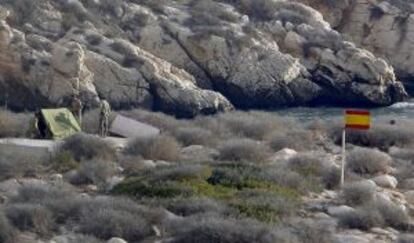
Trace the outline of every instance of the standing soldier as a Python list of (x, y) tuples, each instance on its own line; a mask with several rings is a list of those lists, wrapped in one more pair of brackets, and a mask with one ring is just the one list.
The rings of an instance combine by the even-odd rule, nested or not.
[(30, 123), (30, 127), (28, 131), (27, 137), (34, 139), (37, 139), (41, 137), (39, 127), (40, 115), (41, 117), (40, 111), (34, 113), (34, 117), (31, 119)]
[(80, 126), (82, 126), (82, 114), (83, 106), (82, 102), (78, 96), (77, 94), (74, 94), (72, 99), (71, 110), (73, 114), (74, 114), (78, 121)]
[(105, 99), (101, 101), (100, 110), (100, 134), (102, 137), (106, 137), (108, 133), (109, 127), (109, 117), (111, 112), (111, 108), (109, 103), (105, 100)]

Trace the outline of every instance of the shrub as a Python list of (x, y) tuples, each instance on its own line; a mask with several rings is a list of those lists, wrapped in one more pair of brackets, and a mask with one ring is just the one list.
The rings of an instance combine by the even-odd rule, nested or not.
[(300, 204), (298, 199), (294, 197), (286, 197), (282, 194), (278, 194), (267, 191), (251, 190), (245, 190), (235, 195), (238, 198), (229, 204), (236, 209), (240, 215), (249, 217), (254, 218), (261, 221), (274, 223), (285, 217), (290, 216), (298, 209)]
[(205, 180), (211, 176), (211, 170), (208, 166), (194, 165), (188, 165), (182, 164), (184, 165), (169, 166), (159, 167), (155, 169), (144, 171), (141, 175), (145, 176), (148, 181), (155, 182), (159, 182), (172, 180), (177, 181), (201, 180)]
[(29, 185), (24, 186), (19, 189), (18, 193), (15, 197), (11, 198), (11, 203), (24, 204), (30, 204), (44, 206), (53, 212), (54, 217), (57, 222), (63, 222), (76, 214), (76, 211), (79, 206), (79, 201), (74, 193), (73, 189), (65, 184), (55, 186), (40, 184)]
[(186, 199), (174, 199), (168, 202), (166, 206), (167, 209), (177, 215), (184, 216), (184, 217), (196, 214), (211, 213), (216, 213), (220, 215), (226, 213), (230, 211), (228, 207), (224, 204), (218, 201), (208, 198), (190, 198)]
[(322, 177), (326, 172), (328, 170), (332, 167), (326, 159), (326, 154), (315, 152), (310, 152), (308, 153), (304, 153), (298, 154), (293, 157), (288, 161), (288, 165), (292, 170), (297, 172), (305, 176), (315, 176)]
[(85, 40), (86, 38), (86, 41), (91, 45), (95, 45), (93, 46), (100, 45), (103, 40), (103, 37), (101, 35), (97, 34), (89, 34), (91, 35), (86, 35)]
[(404, 234), (400, 235), (397, 241), (397, 243), (410, 243), (414, 242), (414, 235), (410, 234)]
[(40, 235), (45, 236), (49, 235), (54, 225), (53, 217), (52, 212), (43, 206), (34, 204), (16, 204), (7, 206), (6, 210), (6, 214), (8, 218), (13, 225), (19, 229), (23, 231), (31, 231)]
[(126, 155), (122, 154), (118, 156), (118, 162), (121, 167), (122, 167), (123, 171), (124, 174), (129, 175), (133, 175), (138, 173), (147, 168), (148, 166), (144, 165), (146, 164), (141, 161), (143, 161), (142, 157), (138, 156)]
[(82, 161), (79, 168), (77, 175), (73, 178), (71, 178), (71, 183), (76, 185), (92, 183), (100, 187), (104, 186), (108, 179), (116, 174), (116, 168), (114, 163), (109, 161), (103, 160), (90, 160), (88, 161)]
[(0, 211), (0, 242), (5, 243), (11, 243), (15, 242), (16, 231), (13, 226), (11, 226), (9, 221), (2, 211), (1, 213)]
[(30, 118), (31, 120), (30, 114), (24, 113), (19, 113), (19, 114), (3, 109), (0, 108), (0, 138), (9, 137), (24, 137), (27, 135), (29, 128), (30, 122)]
[(95, 210), (87, 211), (83, 211), (79, 224), (79, 231), (84, 234), (90, 234), (95, 236), (104, 240), (108, 240), (113, 237), (119, 237), (128, 241), (137, 242), (152, 234), (152, 230), (148, 221), (138, 215), (130, 214), (130, 212), (106, 208), (107, 209), (96, 208)]
[(220, 217), (215, 217), (211, 215), (197, 215), (192, 217), (186, 217), (183, 221), (173, 222), (169, 225), (170, 230), (172, 233), (173, 238), (172, 242), (177, 243), (188, 243), (192, 242), (205, 243), (215, 242), (228, 243), (236, 242), (241, 243), (259, 242), (264, 243), (276, 242), (277, 236), (268, 228), (259, 222), (252, 220), (243, 220), (227, 219)]
[(53, 186), (45, 184), (29, 184), (20, 188), (17, 195), (11, 198), (11, 202), (16, 203), (26, 203), (28, 202), (36, 204), (44, 204), (49, 202), (52, 203), (57, 200), (60, 199), (73, 198), (74, 194), (73, 192), (73, 188), (65, 184), (62, 184), (57, 186)]
[(19, 177), (35, 175), (40, 170), (41, 166), (39, 162), (35, 159), (28, 156), (23, 153), (21, 154), (17, 154), (13, 156), (8, 156), (2, 155), (0, 158), (0, 180), (2, 180), (14, 177)]
[(348, 184), (345, 185), (342, 192), (345, 202), (350, 205), (361, 205), (370, 201), (374, 198), (375, 192), (375, 185), (373, 185), (367, 181), (358, 181), (360, 182), (355, 182)]
[(111, 192), (115, 194), (123, 195), (127, 195), (138, 199), (149, 198), (172, 198), (180, 196), (185, 197), (189, 197), (195, 193), (190, 189), (192, 188), (184, 187), (176, 182), (169, 182), (171, 181), (150, 183), (139, 178), (131, 178), (127, 179), (122, 182), (118, 184), (113, 188)]
[(69, 171), (71, 170), (78, 169), (79, 165), (80, 164), (76, 161), (74, 159), (71, 153), (66, 151), (64, 151), (55, 155), (52, 161), (52, 169), (60, 173), (64, 173)]
[(181, 127), (183, 128), (178, 128), (174, 133), (175, 138), (182, 144), (185, 146), (196, 145), (210, 145), (214, 144), (214, 137), (212, 133), (210, 131), (195, 127)]
[(276, 183), (282, 187), (288, 188), (301, 193), (305, 193), (313, 189), (315, 186), (303, 176), (296, 172), (292, 171), (284, 167), (279, 168), (267, 168), (263, 169), (261, 173), (259, 178)]
[(391, 157), (385, 153), (379, 151), (374, 149), (358, 148), (350, 152), (347, 158), (347, 167), (354, 172), (362, 174), (366, 174), (385, 173), (387, 172), (387, 168), (391, 161)]
[(406, 212), (400, 207), (393, 203), (389, 201), (382, 200), (378, 200), (373, 204), (375, 205), (369, 205), (369, 207), (373, 207), (377, 209), (381, 214), (387, 226), (390, 226), (397, 229), (406, 230), (407, 228), (407, 224), (409, 221), (409, 217)]
[(295, 196), (299, 194), (313, 189), (314, 185), (308, 180), (299, 174), (288, 169), (289, 168), (262, 167), (251, 165), (236, 165), (221, 166), (214, 169), (212, 175), (208, 180), (209, 183), (213, 185), (222, 185), (226, 187), (235, 188), (239, 190), (246, 188), (253, 189), (264, 189), (275, 192), (284, 194), (287, 196)]
[(339, 218), (339, 224), (343, 227), (345, 227), (353, 229), (358, 229), (366, 231), (372, 228), (373, 227), (379, 227), (383, 225), (384, 223), (384, 218), (383, 220), (381, 213), (374, 209), (370, 209), (360, 208), (353, 212), (349, 212), (345, 214), (340, 215)]
[(330, 161), (326, 154), (318, 152), (310, 152), (298, 154), (290, 159), (289, 159), (287, 167), (305, 177), (306, 189), (312, 191), (320, 191), (324, 188), (332, 189), (338, 186), (340, 182), (340, 170)]
[(80, 203), (77, 204), (77, 209), (72, 216), (72, 219), (78, 220), (84, 217), (87, 218), (87, 216), (95, 213), (99, 213), (99, 211), (111, 211), (122, 212), (129, 215), (133, 217), (141, 218), (149, 223), (159, 223), (159, 220), (163, 218), (164, 212), (163, 210), (155, 209), (151, 209), (141, 205), (137, 204), (130, 199), (121, 197), (98, 196), (93, 198), (81, 198)]
[(312, 145), (314, 144), (314, 140), (310, 132), (303, 130), (293, 130), (295, 131), (287, 132), (278, 132), (272, 133), (270, 140), (270, 146), (273, 150), (274, 151), (279, 151), (285, 148), (288, 148), (293, 149), (297, 151), (303, 151), (312, 149)]
[(410, 162), (410, 163), (414, 161), (414, 151), (411, 149), (406, 148), (404, 149), (396, 149), (392, 151), (391, 150), (389, 154), (392, 158), (396, 159), (405, 160)]
[(263, 139), (266, 136), (274, 129), (282, 127), (285, 121), (279, 118), (264, 113), (258, 112), (248, 112), (250, 113), (242, 112), (233, 112), (219, 115), (216, 119), (220, 122), (224, 124), (226, 128), (230, 130), (233, 135), (239, 137), (244, 137), (259, 140)]
[(124, 56), (122, 63), (123, 66), (129, 68), (135, 67), (139, 67), (143, 65), (145, 63), (143, 59), (138, 56), (137, 56), (133, 54), (129, 54)]
[(61, 239), (61, 237), (65, 239), (63, 242), (68, 243), (78, 243), (82, 242), (89, 243), (103, 243), (102, 241), (97, 238), (93, 236), (80, 234), (69, 233), (68, 235), (59, 236), (52, 239), (53, 240), (59, 242), (60, 242), (59, 240), (55, 240), (55, 238)]
[(247, 139), (232, 139), (234, 140), (229, 140), (222, 144), (219, 149), (220, 154), (218, 158), (222, 160), (235, 161), (263, 162), (268, 158), (268, 150), (266, 146), (259, 142), (253, 140)]
[(61, 148), (63, 151), (67, 151), (71, 153), (74, 158), (78, 161), (85, 160), (97, 159), (108, 160), (113, 160), (115, 157), (115, 149), (108, 143), (102, 139), (98, 137), (90, 135), (80, 133), (67, 138), (64, 142)]
[(405, 211), (390, 201), (386, 201), (382, 199), (377, 199), (379, 200), (372, 201), (365, 204), (356, 209), (354, 212), (341, 215), (339, 220), (341, 225), (350, 228), (355, 228), (363, 230), (368, 230), (373, 227), (385, 227), (389, 226), (397, 229), (406, 230), (408, 226), (409, 217)]
[(159, 135), (151, 137), (144, 137), (136, 138), (129, 143), (126, 149), (126, 153), (133, 155), (138, 155), (144, 158), (144, 159), (157, 160), (175, 161), (179, 159), (179, 155), (180, 147), (175, 139), (169, 136), (165, 135)]
[[(406, 147), (412, 145), (414, 141), (414, 133), (412, 128), (412, 124), (406, 123), (408, 124), (403, 123), (403, 126), (383, 125), (378, 125), (372, 128), (368, 131), (360, 132), (362, 131), (349, 131), (347, 134), (347, 142), (356, 145), (360, 146), (365, 147), (377, 148), (383, 151), (387, 151), (391, 146)], [(337, 144), (341, 144), (342, 131), (341, 127), (331, 128), (331, 135)]]
[(301, 242), (312, 243), (326, 243), (335, 242), (334, 239), (334, 233), (335, 227), (328, 223), (319, 222), (317, 223), (311, 220), (305, 220), (298, 223), (294, 226), (295, 230), (294, 231), (298, 237), (301, 241)]
[(180, 165), (176, 166), (169, 166), (143, 171), (117, 185), (113, 190), (113, 193), (130, 195), (137, 198), (150, 197), (170, 198), (178, 196), (183, 196), (188, 197), (198, 192), (198, 187), (202, 184), (208, 184), (204, 181), (211, 175), (211, 170), (209, 167), (197, 165)]
[(308, 219), (303, 219), (298, 222), (295, 222), (293, 226), (293, 230), (301, 242), (314, 243), (326, 243), (335, 242), (334, 237), (335, 226), (328, 222), (319, 221), (317, 224), (315, 221)]
[(341, 170), (339, 168), (332, 166), (330, 169), (326, 170), (322, 178), (322, 181), (325, 187), (330, 190), (335, 189), (340, 185), (341, 174)]

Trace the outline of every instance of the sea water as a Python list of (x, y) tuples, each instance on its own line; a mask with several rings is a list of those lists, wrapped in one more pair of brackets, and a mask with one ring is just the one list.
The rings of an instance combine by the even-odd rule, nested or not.
[[(307, 122), (315, 120), (335, 120), (342, 119), (343, 115), (345, 109), (352, 109), (353, 107), (344, 108), (332, 107), (298, 107), (294, 108), (291, 108), (275, 111), (277, 115), (295, 118), (301, 121)], [(397, 103), (391, 106), (378, 108), (371, 108), (366, 110), (371, 111), (371, 115), (373, 120), (384, 120), (386, 119), (398, 121), (400, 119), (402, 120), (413, 119), (414, 122), (414, 98), (405, 102)]]

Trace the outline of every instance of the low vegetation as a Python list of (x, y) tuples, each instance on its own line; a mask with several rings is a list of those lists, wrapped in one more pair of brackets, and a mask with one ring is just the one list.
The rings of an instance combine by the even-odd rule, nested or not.
[(392, 160), (388, 154), (381, 152), (375, 149), (357, 148), (350, 152), (347, 158), (347, 164), (348, 168), (354, 172), (361, 174), (369, 174), (386, 173), (389, 166)]
[(233, 161), (260, 162), (264, 162), (268, 158), (269, 152), (266, 146), (260, 142), (249, 139), (234, 139), (225, 142), (219, 147), (220, 156), (219, 156), (221, 160)]
[(348, 184), (345, 185), (343, 189), (343, 197), (347, 205), (361, 205), (366, 202), (372, 201), (374, 199), (376, 186), (372, 183), (370, 183), (366, 181), (358, 181), (360, 182), (355, 182)]
[(126, 153), (132, 155), (140, 156), (145, 159), (154, 160), (177, 161), (179, 158), (179, 153), (180, 147), (177, 141), (172, 137), (165, 135), (158, 135), (151, 137), (142, 137), (136, 138), (129, 143), (126, 149)]
[(94, 158), (98, 159), (109, 160), (114, 160), (115, 156), (115, 150), (110, 144), (106, 142), (102, 139), (97, 136), (80, 133), (66, 139), (63, 144), (61, 148), (62, 151), (66, 151), (70, 153), (77, 161), (94, 159)]
[(32, 118), (30, 114), (22, 113), (17, 114), (4, 109), (0, 109), (0, 138), (15, 137), (24, 137), (28, 135), (30, 125), (30, 121)]
[[(301, 125), (293, 120), (262, 112), (234, 112), (187, 120), (179, 120), (163, 114), (137, 110), (121, 112), (132, 118), (161, 128), (162, 133), (156, 136), (131, 139), (125, 148), (117, 150), (98, 136), (81, 133), (64, 140), (58, 152), (50, 161), (37, 161), (23, 154), (11, 157), (3, 155), (0, 159), (0, 181), (16, 178), (22, 181), (14, 195), (9, 195), (0, 208), (0, 242), (16, 242), (16, 237), (23, 232), (48, 240), (61, 233), (63, 227), (75, 242), (103, 242), (117, 236), (131, 242), (138, 242), (158, 239), (168, 239), (172, 242), (332, 242), (335, 230), (356, 229), (367, 231), (375, 227), (389, 227), (406, 232), (410, 226), (411, 216), (396, 203), (379, 196), (380, 191), (374, 182), (365, 179), (392, 172), (399, 181), (410, 179), (414, 169), (412, 165), (411, 140), (401, 134), (386, 138), (399, 142), (388, 144), (371, 134), (351, 138), (347, 156), (346, 185), (340, 189), (340, 150), (335, 152), (335, 125), (327, 125), (322, 122)], [(304, 216), (320, 209), (310, 209), (309, 199), (316, 200), (320, 194), (335, 195), (329, 190), (337, 190), (333, 203), (347, 205), (354, 208), (337, 216), (338, 226), (327, 226), (317, 219)], [(217, 155), (210, 160), (199, 161), (196, 157), (182, 160), (181, 155), (183, 147), (196, 147), (198, 152), (216, 151)], [(92, 111), (86, 119), (94, 122), (96, 118)], [(293, 149), (298, 153), (286, 154), (285, 148)], [(400, 237), (400, 242), (404, 242), (409, 236)], [(86, 122), (85, 127), (94, 128)]]
[(340, 223), (342, 226), (354, 229), (360, 229), (366, 231), (374, 227), (391, 227), (402, 230), (407, 230), (409, 217), (405, 211), (393, 203), (382, 199), (375, 200), (369, 201), (358, 207), (357, 207), (355, 211), (345, 214), (341, 215), (340, 219)]

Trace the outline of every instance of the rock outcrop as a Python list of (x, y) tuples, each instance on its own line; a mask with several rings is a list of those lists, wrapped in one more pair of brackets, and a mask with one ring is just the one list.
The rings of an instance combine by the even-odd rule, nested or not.
[(332, 27), (338, 30), (346, 36), (358, 46), (366, 49), (381, 57), (394, 66), (398, 78), (407, 81), (408, 85), (411, 86), (410, 81), (414, 75), (414, 56), (411, 55), (414, 44), (412, 41), (414, 34), (414, 20), (413, 16), (414, 10), (414, 1), (371, 0), (341, 1), (334, 5), (329, 5), (327, 1), (315, 0), (301, 0), (301, 2), (307, 3), (321, 11), (327, 20), (331, 23)]
[[(385, 106), (406, 98), (404, 87), (396, 79), (393, 67), (383, 60), (349, 42), (339, 33), (331, 28), (318, 11), (300, 3), (280, 1), (206, 1), (137, 3), (126, 1), (103, 2), (91, 1), (60, 1), (40, 0), (36, 2), (19, 0), (11, 5), (7, 0), (2, 5), (4, 14), (0, 30), (0, 102), (6, 102), (14, 109), (36, 109), (42, 106), (56, 106), (67, 105), (72, 95), (78, 91), (87, 106), (94, 106), (102, 98), (108, 99), (115, 109), (121, 109), (138, 107), (163, 111), (182, 117), (191, 117), (201, 114), (212, 114), (237, 108), (274, 108), (298, 105), (329, 104), (341, 104), (363, 106)], [(24, 11), (28, 6), (34, 11)]]

